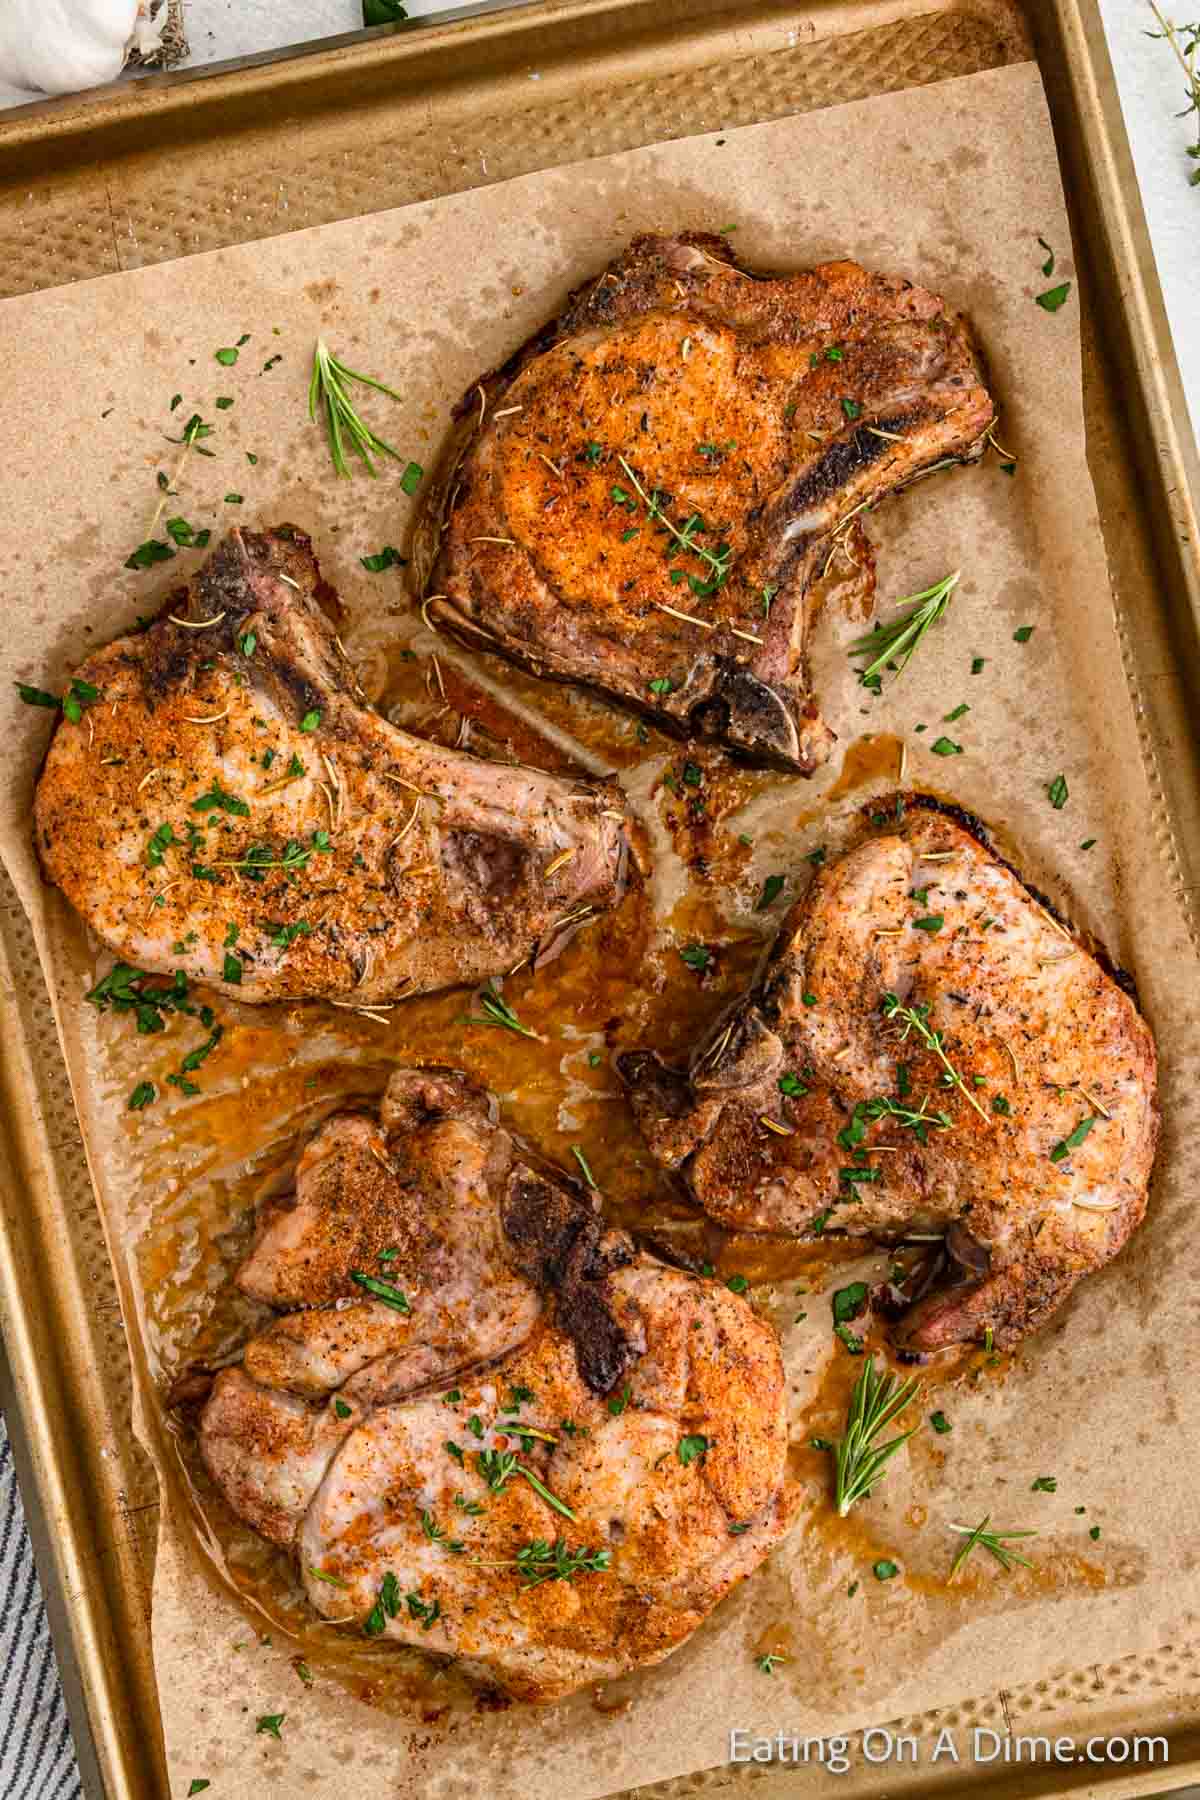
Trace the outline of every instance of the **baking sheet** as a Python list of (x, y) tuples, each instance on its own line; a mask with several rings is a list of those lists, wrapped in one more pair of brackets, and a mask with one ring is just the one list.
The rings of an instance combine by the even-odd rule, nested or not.
[[(12, 618), (5, 675), (55, 686), (74, 659), (129, 620), (156, 582), (116, 572), (152, 510), (166, 400), (179, 387), (219, 425), (214, 462), (191, 468), (178, 506), (199, 526), (236, 517), (211, 499), (234, 483), (266, 520), (291, 515), (311, 530), (353, 613), (352, 652), (408, 623), (398, 595), (393, 618), (355, 559), (396, 537), (406, 509), (394, 482), (336, 486), (301, 412), (310, 339), (322, 328), (354, 364), (411, 384), (391, 438), (430, 463), (450, 400), (556, 307), (564, 290), (640, 228), (734, 224), (747, 262), (791, 267), (848, 249), (878, 266), (908, 269), (973, 312), (990, 357), (1018, 474), (991, 466), (923, 484), (879, 518), (881, 594), (907, 594), (961, 562), (965, 581), (950, 626), (881, 704), (848, 680), (842, 645), (860, 626), (831, 618), (817, 646), (828, 711), (855, 766), (877, 768), (880, 733), (906, 736), (911, 781), (946, 787), (947, 768), (923, 751), (944, 711), (968, 699), (952, 788), (1016, 840), (1024, 869), (1135, 970), (1167, 1060), (1168, 1132), (1152, 1221), (1117, 1267), (1094, 1280), (1006, 1376), (956, 1390), (954, 1453), (939, 1470), (918, 1450), (871, 1507), (865, 1539), (836, 1540), (815, 1521), (674, 1660), (636, 1680), (632, 1711), (605, 1717), (587, 1704), (400, 1729), (324, 1678), (303, 1690), (282, 1642), (257, 1643), (230, 1601), (199, 1579), (174, 1485), (156, 1571), (155, 1638), (172, 1774), (216, 1777), (231, 1794), (343, 1781), (348, 1759), (367, 1794), (484, 1778), (502, 1791), (598, 1793), (723, 1761), (728, 1724), (829, 1729), (938, 1703), (1052, 1666), (1159, 1644), (1187, 1619), (1196, 1591), (1171, 1530), (1183, 1504), (1182, 1458), (1194, 1407), (1162, 1348), (1187, 1330), (1179, 1275), (1192, 1020), (1182, 1002), (1193, 964), (1161, 861), (1140, 830), (1147, 804), (1083, 455), (1075, 307), (1043, 314), (1036, 232), (1058, 247), (1057, 280), (1071, 275), (1066, 224), (1036, 71), (1025, 67), (745, 131), (672, 144), (416, 208), (84, 286), (4, 310), (0, 331), (22, 337), (6, 434), (41, 411), (49, 382), (72, 401), (41, 428), (36, 499), (0, 548)], [(217, 1215), (195, 1205), (229, 1178), (195, 1142), (172, 1158), (154, 1123), (123, 1120), (129, 1040), (83, 1016), (83, 936), (40, 889), (28, 855), (25, 815), (41, 734), (14, 705), (1, 827), (6, 858), (54, 966), (65, 1042), (128, 1305), (139, 1307), (150, 1245), (206, 1253)], [(760, 779), (740, 793), (737, 825), (756, 840), (721, 908), (730, 941), (769, 929), (752, 908), (766, 872), (797, 874), (827, 823), (811, 816), (839, 781), (836, 767), (810, 785)], [(937, 1588), (949, 1520), (1007, 1506), (1043, 1530), (1037, 1579), (972, 1581), (955, 1601)], [(246, 1111), (245, 1087), (271, 1036), (307, 1053), (332, 1030), (235, 1013), (223, 1096)], [(679, 876), (657, 778), (671, 762), (657, 743), (629, 783), (656, 835), (659, 901), (674, 905)], [(826, 1313), (786, 1345), (800, 1404), (829, 1357)], [(242, 333), (285, 360), (266, 375), (214, 369), (210, 353)], [(753, 1644), (783, 1623), (795, 1658), (768, 1683), (753, 1666)], [(591, 742), (584, 714), (541, 692), (562, 744)], [(879, 1589), (867, 1575), (872, 1544), (900, 1550), (907, 1578)], [(613, 1104), (595, 1104), (601, 1119), (562, 1127), (562, 1140), (612, 1137)], [(255, 1716), (287, 1709), (283, 1744), (253, 1734)], [(1052, 1444), (1059, 1494), (1029, 1496)], [(1061, 769), (1073, 799), (1055, 815), (1044, 788)], [(856, 163), (885, 173), (863, 194), (845, 176)], [(167, 1341), (151, 1308), (143, 1322), (153, 1362)], [(540, 978), (569, 1003), (571, 963)], [(540, 690), (491, 670), (519, 705)], [(1093, 1547), (1072, 1508), (1081, 1503), (1105, 1534)], [(860, 1613), (847, 1610), (845, 1588), (865, 1574)], [(539, 1096), (522, 1092), (509, 1110), (536, 1118)], [(230, 413), (211, 414), (213, 392), (235, 394)], [(464, 1039), (453, 1052), (474, 1067), (482, 1052)], [(28, 456), (18, 428), (9, 463)]]

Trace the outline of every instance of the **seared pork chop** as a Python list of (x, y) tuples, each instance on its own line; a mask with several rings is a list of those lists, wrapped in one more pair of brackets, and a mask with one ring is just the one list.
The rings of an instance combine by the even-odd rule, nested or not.
[(617, 1060), (649, 1148), (715, 1219), (737, 1229), (795, 1234), (837, 1230), (892, 1243), (913, 1235), (945, 1237), (941, 1279), (902, 1319), (899, 1341), (915, 1353), (988, 1337), (1003, 1349), (1043, 1323), (1080, 1279), (1116, 1255), (1142, 1219), (1157, 1135), (1156, 1060), (1152, 1036), (1131, 999), (1083, 944), (1066, 933), (986, 844), (943, 813), (918, 805), (896, 826), (819, 871), (806, 895), (791, 909), (751, 991), (718, 1021), (681, 1071), (647, 1051), (626, 1052)]
[(588, 684), (678, 733), (718, 739), (755, 761), (809, 774), (828, 757), (833, 739), (810, 688), (806, 650), (817, 578), (829, 559), (832, 534), (855, 514), (931, 468), (979, 454), (994, 412), (967, 323), (926, 290), (843, 261), (773, 278), (740, 269), (723, 237), (640, 237), (604, 273), (573, 296), (563, 316), (467, 395), (443, 480), (417, 544), (430, 618), (469, 644), (492, 649), (542, 675)]
[(295, 1197), (269, 1203), (237, 1282), (251, 1295), (294, 1307), (247, 1346), (243, 1365), (218, 1374), (200, 1420), (201, 1455), (231, 1507), (256, 1529), (297, 1553), (311, 1604), (323, 1617), (463, 1659), (466, 1670), (525, 1700), (546, 1700), (670, 1654), (781, 1539), (796, 1514), (799, 1491), (786, 1479), (786, 1396), (781, 1356), (772, 1329), (724, 1285), (662, 1265), (604, 1226), (580, 1190), (558, 1170), (533, 1165), (495, 1121), (494, 1101), (458, 1073), (399, 1070), (391, 1079), (378, 1121), (343, 1113), (327, 1121), (300, 1162)]
[(109, 947), (146, 972), (183, 971), (246, 1000), (351, 995), (367, 1003), (480, 980), (557, 947), (580, 914), (610, 908), (622, 892), (626, 854), (622, 799), (616, 783), (574, 780), (486, 761), (421, 741), (387, 722), (367, 705), (321, 601), (332, 601), (306, 537), (289, 526), (269, 532), (234, 531), (149, 629), (98, 650), (76, 673), (101, 696), (76, 723), (64, 717), (52, 740), (35, 799), (35, 837), (43, 868)]

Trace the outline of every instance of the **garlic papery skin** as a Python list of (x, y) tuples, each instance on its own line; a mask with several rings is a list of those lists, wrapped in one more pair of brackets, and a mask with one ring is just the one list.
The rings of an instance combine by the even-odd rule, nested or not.
[(0, 0), (0, 83), (52, 95), (63, 94), (113, 81), (120, 74), (139, 14), (138, 0)]

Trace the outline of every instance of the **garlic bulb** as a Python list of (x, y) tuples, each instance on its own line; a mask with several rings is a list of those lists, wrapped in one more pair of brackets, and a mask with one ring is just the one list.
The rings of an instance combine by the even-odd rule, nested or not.
[(0, 83), (51, 94), (67, 93), (115, 80), (122, 68), (140, 10), (138, 0), (0, 0)]

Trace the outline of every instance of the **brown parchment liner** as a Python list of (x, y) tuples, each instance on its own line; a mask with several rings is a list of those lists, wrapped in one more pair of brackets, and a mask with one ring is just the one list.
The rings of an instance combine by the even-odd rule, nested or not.
[[(1084, 452), (1077, 303), (1044, 313), (1038, 232), (1057, 250), (1054, 280), (1073, 279), (1066, 218), (1040, 80), (1029, 65), (531, 176), (505, 185), (13, 301), (0, 314), (7, 387), (0, 438), (14, 496), (0, 531), (5, 620), (0, 708), (8, 751), (0, 793), (0, 849), (31, 917), (49, 978), (143, 1390), (140, 1428), (164, 1478), (153, 1619), (172, 1790), (202, 1775), (223, 1795), (518, 1793), (581, 1799), (725, 1761), (729, 1727), (827, 1732), (944, 1704), (1004, 1683), (1152, 1647), (1194, 1624), (1198, 1582), (1186, 1521), (1199, 1408), (1186, 1357), (1194, 1337), (1187, 1227), (1197, 1041), (1196, 964), (1153, 825)], [(583, 1142), (602, 1187), (625, 1202), (656, 1190), (609, 1075), (584, 1076), (588, 1050), (642, 1028), (675, 1049), (743, 982), (773, 921), (754, 906), (768, 872), (802, 884), (813, 845), (840, 842), (865, 794), (892, 789), (901, 737), (909, 784), (951, 795), (992, 822), (1026, 874), (1135, 975), (1163, 1055), (1164, 1139), (1149, 1221), (1130, 1247), (1004, 1369), (965, 1370), (935, 1400), (954, 1416), (949, 1439), (922, 1432), (848, 1532), (831, 1529), (821, 1457), (802, 1446), (842, 1379), (818, 1271), (757, 1282), (754, 1294), (783, 1332), (809, 1514), (788, 1543), (675, 1658), (620, 1685), (625, 1707), (600, 1712), (586, 1695), (552, 1709), (472, 1712), (436, 1677), (388, 1689), (385, 1709), (309, 1651), (314, 1683), (303, 1685), (279, 1608), (254, 1631), (228, 1589), (204, 1575), (177, 1453), (147, 1395), (197, 1347), (220, 1350), (247, 1322), (229, 1303), (224, 1278), (245, 1231), (251, 1179), (281, 1159), (297, 1126), (345, 1094), (377, 1091), (395, 1054), (441, 1055), (493, 1080), (513, 1121), (557, 1155)], [(862, 624), (831, 609), (816, 635), (817, 680), (842, 753), (813, 782), (721, 774), (705, 759), (727, 835), (753, 838), (708, 885), (690, 881), (663, 778), (680, 751), (578, 699), (446, 646), (415, 621), (399, 577), (366, 575), (358, 556), (404, 539), (412, 513), (394, 475), (338, 483), (302, 408), (312, 339), (323, 330), (348, 361), (396, 383), (405, 399), (377, 417), (388, 439), (432, 467), (453, 401), (637, 230), (732, 225), (748, 264), (791, 268), (841, 253), (914, 275), (971, 313), (986, 348), (1016, 474), (989, 463), (920, 484), (871, 522), (885, 601), (963, 568), (950, 619), (883, 699), (867, 697), (849, 675), (843, 646)], [(121, 568), (156, 505), (155, 470), (173, 471), (179, 452), (162, 441), (194, 408), (216, 424), (211, 461), (192, 458), (169, 505), (199, 526), (291, 518), (309, 530), (349, 610), (348, 647), (406, 718), (440, 730), (430, 677), (502, 700), (517, 719), (538, 720), (559, 759), (620, 768), (656, 859), (643, 910), (509, 991), (561, 1051), (557, 1085), (521, 1045), (457, 1026), (461, 995), (419, 1003), (383, 1029), (321, 1009), (218, 1006), (228, 1032), (198, 1100), (125, 1113), (133, 1080), (171, 1068), (197, 1032), (150, 1043), (81, 1002), (108, 960), (39, 879), (29, 845), (29, 801), (46, 729), (14, 696), (15, 678), (57, 689), (74, 663), (158, 600), (196, 557), (141, 575)], [(1038, 1526), (1037, 1571), (1004, 1579), (985, 1566), (948, 1591), (949, 1520)], [(698, 935), (721, 950), (712, 987), (681, 986), (672, 946)], [(964, 700), (972, 710), (945, 728), (965, 754), (932, 757), (944, 714)], [(753, 1662), (764, 1643), (790, 1654), (768, 1682)], [(869, 1571), (875, 1556), (894, 1555), (904, 1574), (883, 1585)], [(254, 1733), (258, 1715), (282, 1712), (282, 1741)], [(1072, 798), (1056, 813), (1045, 788), (1062, 771)], [(235, 370), (212, 356), (250, 331)], [(639, 971), (671, 1004), (639, 1001)], [(1041, 1473), (1057, 1476), (1056, 1494), (1029, 1492)]]

